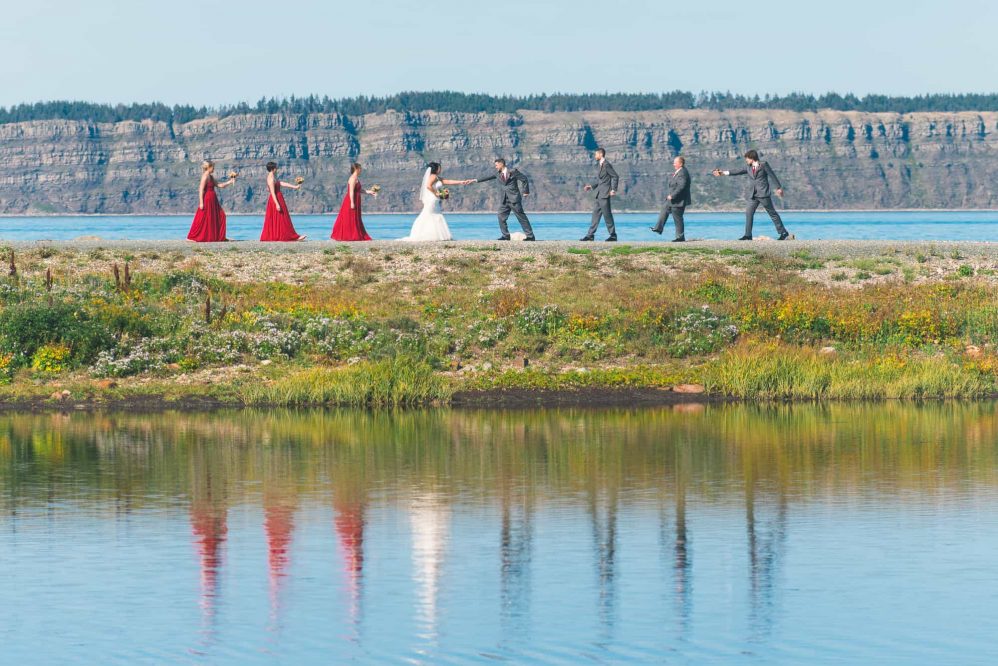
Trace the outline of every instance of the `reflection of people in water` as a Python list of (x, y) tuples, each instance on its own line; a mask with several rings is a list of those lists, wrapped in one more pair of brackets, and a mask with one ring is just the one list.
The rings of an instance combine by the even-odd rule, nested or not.
[(597, 557), (596, 561), (599, 586), (599, 611), (600, 621), (607, 630), (612, 630), (615, 620), (615, 597), (616, 587), (615, 574), (618, 496), (616, 487), (606, 489), (605, 515), (601, 521), (599, 503), (596, 489), (591, 489), (589, 499), (592, 524), (594, 547)]
[(416, 496), (411, 500), (410, 519), (412, 534), (412, 553), (416, 579), (420, 584), (418, 616), (424, 624), (428, 634), (435, 637), (437, 630), (437, 607), (440, 584), (450, 525), (451, 510), (443, 496), (434, 492), (428, 492)]
[(515, 620), (511, 629), (521, 633), (529, 627), (530, 575), (530, 566), (532, 547), (532, 506), (529, 499), (529, 492), (524, 492), (522, 497), (515, 501), (508, 483), (502, 483), (500, 499), (502, 506), (500, 545), (501, 569), (500, 573), (501, 613), (504, 621)]
[(364, 521), (365, 521), (363, 500), (351, 498), (334, 499), (335, 517), (334, 521), (350, 599), (350, 618), (356, 627), (360, 619), (362, 593)]
[(780, 489), (778, 498), (776, 515), (770, 523), (768, 534), (761, 534), (757, 524), (755, 490), (751, 477), (747, 481), (745, 497), (747, 538), (750, 573), (750, 587), (751, 619), (753, 632), (768, 635), (772, 627), (775, 601), (774, 596), (775, 580), (782, 557), (785, 544), (787, 511), (786, 494)]
[(290, 560), (290, 548), (293, 536), (296, 500), (293, 495), (276, 492), (265, 492), (263, 497), (264, 507), (264, 524), (268, 548), (268, 567), (272, 622), (280, 622), (281, 600), (286, 570)]
[(222, 485), (214, 481), (209, 470), (204, 470), (202, 477), (194, 477), (192, 484), (192, 494), (190, 510), (190, 519), (195, 546), (199, 555), (200, 565), (201, 594), (200, 602), (204, 624), (208, 626), (213, 625), (215, 618), (215, 602), (219, 594), (218, 579), (222, 564), (222, 551), (227, 535), (227, 508), (225, 500), (224, 491), (217, 487)]

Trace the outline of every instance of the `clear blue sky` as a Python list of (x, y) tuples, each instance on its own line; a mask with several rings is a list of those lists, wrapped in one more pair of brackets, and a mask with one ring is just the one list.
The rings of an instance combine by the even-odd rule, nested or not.
[(612, 91), (725, 90), (744, 93), (837, 92), (908, 94), (927, 92), (989, 92), (998, 88), (998, 3), (982, 0), (908, 1), (842, 0), (831, 4), (793, 0), (692, 1), (652, 0), (512, 0), (455, 2), (302, 0), (296, 2), (220, 1), (13, 0), (5, 5), (0, 31), (0, 105), (51, 99), (76, 99), (107, 102), (156, 101), (213, 105), (255, 100), (263, 96), (326, 94), (334, 97), (436, 89), (499, 93)]

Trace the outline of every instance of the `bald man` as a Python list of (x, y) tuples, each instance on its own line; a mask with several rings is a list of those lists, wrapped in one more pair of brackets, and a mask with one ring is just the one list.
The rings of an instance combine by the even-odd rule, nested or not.
[(685, 166), (685, 157), (677, 156), (673, 163), (674, 171), (669, 181), (669, 193), (667, 197), (667, 202), (661, 211), (656, 225), (649, 229), (658, 234), (662, 234), (667, 221), (671, 213), (676, 227), (676, 235), (672, 242), (685, 242), (684, 227), (684, 217), (685, 209), (691, 202), (691, 177)]

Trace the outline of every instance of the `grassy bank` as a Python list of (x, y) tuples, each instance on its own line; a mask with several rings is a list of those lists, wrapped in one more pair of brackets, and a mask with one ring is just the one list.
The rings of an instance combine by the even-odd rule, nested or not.
[(154, 400), (259, 405), (333, 404), (381, 407), (447, 403), (455, 394), (510, 391), (551, 392), (643, 389), (665, 393), (677, 385), (698, 385), (709, 395), (746, 399), (978, 398), (998, 393), (998, 301), (995, 256), (913, 244), (846, 257), (805, 246), (774, 254), (755, 245), (726, 247), (642, 245), (539, 248), (516, 245), (468, 244), (356, 249), (339, 246), (277, 253), (237, 248), (139, 251), (110, 245), (85, 251), (40, 246), (15, 252), (15, 275), (0, 279), (0, 402), (23, 404)]

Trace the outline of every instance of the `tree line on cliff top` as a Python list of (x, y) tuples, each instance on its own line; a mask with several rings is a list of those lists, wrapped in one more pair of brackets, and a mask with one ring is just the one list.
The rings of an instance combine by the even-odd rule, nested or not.
[(202, 118), (249, 114), (285, 114), (337, 113), (359, 115), (390, 111), (407, 112), (510, 113), (522, 110), (553, 112), (589, 111), (648, 111), (690, 109), (721, 110), (744, 109), (808, 111), (827, 109), (842, 111), (910, 113), (919, 112), (998, 111), (998, 94), (939, 94), (915, 96), (858, 95), (829, 93), (818, 96), (800, 93), (784, 95), (747, 96), (727, 92), (607, 93), (500, 96), (442, 91), (438, 92), (407, 92), (385, 97), (362, 96), (342, 99), (316, 96), (262, 99), (254, 104), (243, 103), (215, 108), (186, 105), (169, 106), (161, 103), (106, 104), (78, 101), (53, 101), (21, 104), (6, 108), (0, 107), (0, 124), (38, 120), (60, 119), (93, 122), (110, 122), (150, 120), (177, 123), (183, 123)]

